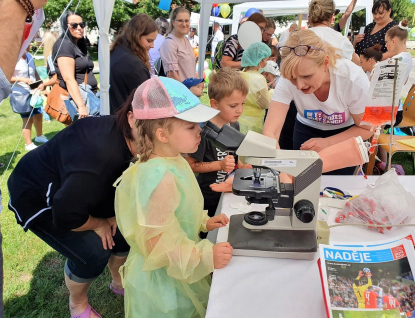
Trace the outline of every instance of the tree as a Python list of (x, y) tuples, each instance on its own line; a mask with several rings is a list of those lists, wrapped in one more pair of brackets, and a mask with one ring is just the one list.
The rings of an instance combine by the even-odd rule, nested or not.
[[(141, 13), (146, 13), (154, 19), (161, 16), (164, 17), (168, 17), (169, 13), (168, 11), (160, 10), (158, 8), (158, 1), (150, 0), (141, 0), (136, 4), (132, 4), (122, 0), (115, 0), (111, 23), (111, 28), (118, 31), (126, 21), (136, 14)], [(45, 19), (44, 26), (48, 28), (58, 19), (69, 2), (66, 0), (54, 0), (48, 2), (44, 8), (45, 12)], [(87, 23), (89, 28), (97, 27), (97, 24), (92, 0), (82, 0), (77, 8), (77, 12)], [(198, 12), (200, 7), (198, 3), (190, 0), (172, 0), (172, 8), (179, 6), (184, 6), (194, 12)], [(78, 1), (74, 1), (69, 10), (74, 11), (78, 4)]]

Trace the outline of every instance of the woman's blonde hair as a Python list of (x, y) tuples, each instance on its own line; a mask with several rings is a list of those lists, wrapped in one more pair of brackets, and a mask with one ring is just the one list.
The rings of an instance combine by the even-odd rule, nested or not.
[(335, 4), (333, 0), (312, 0), (309, 5), (309, 14), (308, 12), (309, 18), (309, 22), (312, 26), (317, 23), (320, 23), (325, 22), (330, 20), (335, 12)]
[(323, 65), (327, 55), (329, 59), (329, 67), (334, 68), (337, 60), (343, 57), (335, 51), (339, 50), (317, 36), (312, 30), (301, 30), (299, 31), (293, 31), (290, 35), (284, 46), (293, 47), (300, 45), (308, 45), (322, 50), (315, 50), (311, 48), (305, 56), (297, 56), (292, 50), (287, 57), (282, 57), (281, 70), (281, 74), (284, 78), (289, 79), (296, 77), (297, 70), (302, 59), (305, 58), (312, 60), (319, 66)]
[(153, 145), (156, 131), (158, 128), (162, 128), (166, 129), (170, 131), (174, 122), (179, 120), (173, 117), (173, 118), (154, 119), (140, 120), (136, 120), (137, 136), (134, 136), (134, 140), (137, 140), (139, 152), (138, 150), (138, 154), (140, 157), (140, 162), (144, 162), (148, 161), (152, 152), (154, 147)]
[(44, 36), (43, 37), (43, 53), (44, 57), (45, 65), (47, 65), (47, 59), (52, 53), (53, 48), (54, 44), (57, 40), (59, 37), (59, 36), (58, 32), (52, 31), (48, 32), (45, 32)]
[(174, 28), (173, 23), (174, 22), (178, 14), (182, 12), (185, 12), (189, 14), (189, 20), (190, 18), (190, 11), (185, 8), (186, 7), (181, 6), (180, 7), (176, 7), (175, 9), (171, 11), (171, 13), (169, 17), (170, 21), (169, 27), (168, 34), (172, 32)]

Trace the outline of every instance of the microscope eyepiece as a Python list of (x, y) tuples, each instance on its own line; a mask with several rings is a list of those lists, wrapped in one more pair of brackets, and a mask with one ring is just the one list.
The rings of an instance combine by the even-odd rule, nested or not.
[(223, 125), (221, 128), (209, 121), (201, 125), (202, 132), (201, 130), (201, 135), (212, 142), (215, 147), (223, 151), (236, 151), (242, 142), (245, 137), (245, 135), (229, 125)]

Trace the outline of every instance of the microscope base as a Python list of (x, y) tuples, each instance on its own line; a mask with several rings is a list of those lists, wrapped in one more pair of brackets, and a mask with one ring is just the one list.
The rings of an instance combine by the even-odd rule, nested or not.
[(284, 258), (297, 259), (312, 260), (317, 250), (317, 243), (316, 232), (313, 230), (275, 230), (253, 231), (245, 228), (242, 224), (244, 216), (242, 213), (237, 215), (232, 215), (230, 219), (229, 228), (228, 241), (233, 248), (233, 255), (247, 256), (264, 257)]

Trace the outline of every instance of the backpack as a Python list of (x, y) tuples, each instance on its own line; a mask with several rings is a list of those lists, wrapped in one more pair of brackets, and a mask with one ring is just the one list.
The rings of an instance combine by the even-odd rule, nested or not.
[(220, 40), (222, 41), (219, 41), (216, 47), (214, 54), (214, 60), (212, 64), (213, 69), (215, 70), (219, 70), (221, 67), (221, 61), (223, 53), (223, 46), (225, 41), (224, 40)]

